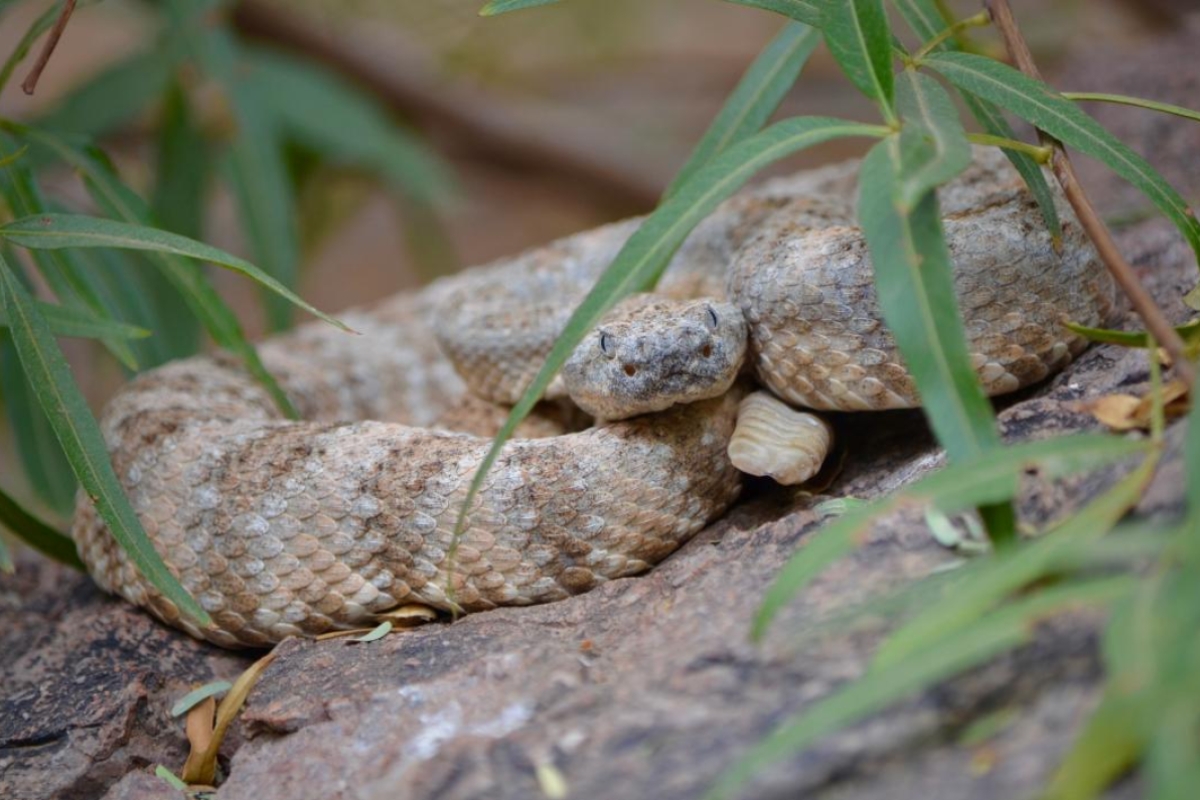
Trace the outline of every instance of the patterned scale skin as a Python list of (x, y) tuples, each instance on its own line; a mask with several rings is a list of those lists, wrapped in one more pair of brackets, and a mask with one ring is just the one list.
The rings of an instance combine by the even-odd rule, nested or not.
[[(100, 421), (117, 473), (158, 552), (214, 619), (212, 627), (196, 626), (140, 576), (82, 495), (73, 531), (81, 556), (98, 583), (193, 635), (226, 646), (263, 646), (283, 638), (370, 625), (378, 614), (407, 603), (466, 611), (555, 600), (649, 568), (729, 508), (742, 484), (727, 454), (745, 382), (721, 396), (578, 432), (509, 442), (492, 471), (453, 559), (448, 552), (458, 510), (490, 439), (433, 427), (445, 423), (488, 435), (501, 416), (479, 398), (512, 403), (539, 366), (572, 309), (640, 222), (631, 220), (589, 231), (343, 315), (358, 338), (316, 322), (264, 343), (259, 352), (301, 413), (301, 422), (282, 420), (265, 392), (227, 354), (192, 358), (143, 374), (116, 394)], [(682, 338), (723, 353), (713, 336), (740, 310), (748, 327), (748, 356), (760, 383), (784, 400), (812, 408), (879, 409), (915, 405), (917, 395), (878, 313), (865, 245), (853, 221), (856, 166), (852, 162), (768, 181), (724, 203), (681, 247), (658, 288), (666, 298), (706, 297), (689, 315), (686, 336), (669, 319), (642, 337), (606, 319), (610, 331), (633, 343), (639, 366), (661, 361), (700, 363), (679, 349)], [(958, 289), (979, 372), (991, 394), (1021, 388), (1066, 363), (1084, 344), (1059, 326), (1064, 319), (1099, 325), (1115, 312), (1114, 287), (1064, 207), (1064, 246), (1055, 251), (1032, 202), (1001, 154), (978, 150), (976, 164), (941, 193)], [(572, 413), (550, 423), (575, 428)], [(684, 370), (711, 381), (708, 368)], [(759, 440), (787, 439), (757, 430)], [(620, 369), (596, 379), (610, 384)], [(561, 429), (533, 426), (539, 435)]]
[(486, 482), (452, 561), (449, 553), (457, 512), (490, 439), (384, 422), (338, 422), (337, 388), (321, 385), (319, 364), (297, 364), (270, 348), (267, 362), (311, 421), (280, 421), (262, 390), (226, 359), (197, 358), (166, 366), (138, 379), (111, 404), (102, 424), (118, 474), (156, 547), (183, 584), (212, 616), (216, 627), (200, 628), (139, 576), (85, 498), (80, 501), (74, 532), (82, 556), (99, 584), (195, 636), (225, 646), (263, 646), (286, 637), (370, 625), (375, 614), (409, 603), (469, 611), (562, 599), (604, 581), (639, 573), (666, 556), (734, 501), (741, 481), (724, 454), (734, 423), (739, 391), (671, 413), (572, 434), (511, 442)]
[[(730, 271), (729, 294), (750, 325), (751, 357), (758, 379), (776, 395), (792, 404), (818, 410), (859, 411), (919, 407), (917, 389), (881, 316), (865, 241), (851, 218), (838, 219), (838, 206), (822, 212), (810, 198), (798, 198), (783, 206), (760, 226), (758, 234), (741, 249)], [(1058, 207), (1063, 223), (1063, 245), (1056, 249), (1034, 201), (1002, 154), (980, 150), (967, 172), (940, 192), (946, 238), (955, 267), (955, 288), (967, 331), (972, 361), (988, 395), (1001, 395), (1035, 383), (1064, 366), (1087, 345), (1061, 323), (1068, 321), (1094, 327), (1109, 324), (1118, 311), (1116, 286), (1064, 202)]]

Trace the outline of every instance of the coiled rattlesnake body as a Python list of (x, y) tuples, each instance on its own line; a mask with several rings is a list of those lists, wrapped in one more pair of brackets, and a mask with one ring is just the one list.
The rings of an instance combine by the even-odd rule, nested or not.
[[(452, 601), (467, 611), (558, 599), (648, 568), (726, 509), (739, 492), (740, 478), (726, 455), (743, 389), (579, 432), (509, 443), (492, 471), (450, 564), (449, 553), (456, 515), (488, 440), (427, 427), (469, 387), (501, 403), (515, 398), (573, 307), (637, 224), (632, 220), (590, 231), (488, 267), (473, 270), (344, 317), (362, 338), (312, 323), (262, 345), (261, 355), (303, 415), (301, 423), (282, 420), (264, 391), (225, 354), (187, 359), (140, 376), (113, 398), (101, 421), (116, 469), (155, 547), (216, 624), (202, 630), (146, 582), (122, 553), (86, 498), (80, 500), (74, 531), (81, 555), (99, 584), (196, 636), (230, 647), (369, 624), (378, 613), (412, 602), (448, 610)], [(727, 202), (684, 244), (659, 288), (664, 296), (713, 298), (674, 322), (667, 340), (694, 342), (687, 355), (607, 322), (576, 354), (580, 374), (598, 366), (601, 384), (660, 381), (655, 365), (671, 362), (699, 375), (701, 360), (726, 356), (721, 332), (733, 315), (748, 323), (748, 356), (759, 382), (783, 399), (813, 408), (862, 409), (914, 406), (917, 396), (879, 317), (864, 243), (853, 222), (854, 165), (843, 165), (770, 181)], [(1060, 325), (1063, 319), (1101, 325), (1114, 311), (1114, 287), (1073, 221), (1066, 222), (1061, 250), (1054, 249), (1035, 206), (1000, 155), (980, 151), (973, 167), (941, 193), (958, 289), (979, 375), (993, 395), (1029, 384), (1066, 363), (1084, 344)], [(460, 377), (428, 335), (436, 326), (441, 347), (457, 360)]]

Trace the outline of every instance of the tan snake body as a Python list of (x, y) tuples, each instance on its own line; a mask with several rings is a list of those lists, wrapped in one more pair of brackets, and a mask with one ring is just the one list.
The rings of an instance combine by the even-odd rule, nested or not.
[[(572, 307), (635, 227), (631, 221), (593, 230), (343, 316), (361, 338), (315, 323), (264, 343), (260, 353), (302, 414), (304, 422), (283, 421), (266, 394), (228, 355), (200, 356), (137, 377), (111, 401), (101, 421), (116, 471), (155, 546), (182, 583), (212, 616), (215, 626), (201, 629), (145, 580), (118, 547), (86, 498), (81, 499), (73, 532), (81, 555), (99, 584), (193, 635), (226, 646), (261, 646), (285, 637), (369, 625), (377, 614), (409, 602), (445, 609), (477, 610), (560, 599), (657, 563), (727, 508), (740, 491), (740, 477), (726, 456), (742, 390), (577, 433), (509, 442), (485, 484), (451, 564), (449, 554), (455, 519), (488, 439), (428, 428), (463, 392), (463, 383), (428, 335), (440, 323), (439, 338), (471, 386), (523, 386)], [(681, 249), (660, 288), (665, 295), (708, 296), (732, 302), (748, 320), (750, 357), (758, 380), (781, 397), (814, 408), (866, 409), (914, 405), (916, 392), (880, 320), (861, 234), (852, 224), (853, 167), (839, 166), (766, 183), (727, 202)], [(1061, 249), (1055, 250), (1032, 201), (1000, 156), (980, 152), (975, 166), (941, 193), (957, 285), (979, 375), (993, 395), (1029, 384), (1066, 363), (1084, 344), (1059, 324), (1066, 319), (1097, 326), (1115, 309), (1113, 284), (1068, 215)], [(621, 345), (610, 330), (582, 344), (611, 361)], [(643, 368), (662, 351), (649, 335), (627, 343)], [(503, 312), (513, 291), (519, 299), (512, 317)], [(687, 334), (704, 339), (703, 315)], [(501, 347), (493, 341), (503, 330), (516, 344)]]

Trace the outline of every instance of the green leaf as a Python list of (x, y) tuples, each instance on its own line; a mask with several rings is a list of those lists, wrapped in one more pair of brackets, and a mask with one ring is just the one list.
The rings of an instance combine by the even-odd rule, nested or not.
[(547, 386), (581, 340), (591, 331), (609, 309), (625, 295), (652, 287), (691, 230), (762, 167), (806, 147), (835, 138), (851, 136), (886, 136), (887, 128), (829, 118), (812, 117), (784, 120), (732, 146), (716, 158), (644, 221), (570, 318), (539, 371), (512, 410), (476, 472), (456, 523), (456, 535), (461, 534), (466, 515), (483, 481), (504, 444), (518, 425), (543, 395)]
[(166, 93), (157, 144), (157, 160), (152, 206), (155, 221), (164, 229), (193, 238), (201, 238), (208, 186), (213, 164), (209, 145), (198, 125), (191, 115), (183, 88), (179, 83), (172, 81)]
[(978, 625), (939, 639), (926, 651), (910, 656), (886, 671), (873, 669), (864, 676), (803, 710), (797, 718), (784, 724), (755, 746), (719, 779), (718, 783), (703, 797), (707, 800), (730, 797), (751, 778), (776, 761), (798, 755), (824, 736), (889, 706), (912, 693), (923, 690), (981, 663), (1030, 639), (1036, 622), (1066, 609), (1108, 604), (1128, 595), (1135, 583), (1133, 578), (1119, 577), (1078, 583), (1046, 590), (992, 614)]
[(479, 12), (480, 16), (495, 16), (517, 10), (552, 4), (559, 2), (561, 0), (490, 0)]
[(163, 765), (160, 764), (155, 767), (154, 775), (165, 782), (172, 788), (186, 793), (190, 790), (187, 784)]
[[(163, 7), (173, 33), (204, 75), (220, 86), (236, 126), (235, 136), (228, 147), (223, 167), (237, 202), (240, 222), (246, 234), (255, 260), (280, 284), (290, 288), (296, 286), (300, 254), (292, 185), (284, 158), (283, 143), (276, 121), (265, 105), (267, 100), (254, 84), (243, 77), (246, 69), (238, 44), (227, 27), (211, 24), (207, 17), (211, 11), (208, 3), (194, 0), (170, 0)], [(276, 294), (267, 293), (264, 299), (268, 326), (273, 330), (285, 330), (291, 323), (291, 308)]]
[(36, 496), (48, 509), (61, 518), (67, 518), (73, 512), (78, 484), (63, 453), (22, 369), (15, 347), (7, 330), (0, 330), (0, 387), (3, 387), (5, 411), (18, 457), (26, 479)]
[(72, 377), (66, 362), (45, 322), (38, 313), (32, 299), (5, 262), (0, 258), (0, 303), (9, 317), (11, 334), (25, 372), (78, 479), (116, 539), (145, 578), (202, 627), (212, 623), (207, 614), (173, 577), (148, 539), (113, 472), (102, 434)]
[(1184, 447), (1184, 466), (1186, 507), (1191, 533), (1184, 540), (1193, 568), (1200, 566), (1200, 399), (1200, 378), (1191, 388), (1192, 406), (1187, 419), (1187, 431)]
[(194, 317), (165, 277), (145, 253), (107, 249), (70, 249), (53, 252), (72, 264), (72, 269), (94, 276), (101, 291), (101, 297), (110, 315), (152, 331), (154, 335), (148, 339), (131, 342), (140, 369), (147, 369), (195, 353), (199, 346), (199, 333)]
[[(37, 301), (37, 308), (49, 326), (53, 336), (96, 339), (108, 337), (126, 339), (138, 339), (150, 336), (152, 331), (140, 327), (93, 315), (86, 311), (55, 304)], [(0, 327), (8, 327), (8, 319), (4, 313), (0, 311)]]
[(210, 697), (225, 693), (233, 687), (229, 681), (219, 680), (207, 683), (189, 692), (173, 704), (169, 712), (172, 717), (177, 717), (185, 714), (197, 705)]
[(10, 552), (3, 536), (0, 534), (0, 573), (5, 574), (12, 574), (16, 571)]
[(821, 25), (830, 51), (846, 76), (869, 98), (879, 104), (886, 120), (893, 122), (894, 77), (892, 67), (891, 34), (881, 0), (827, 0), (821, 7)]
[(103, 247), (170, 253), (213, 263), (244, 275), (315, 316), (345, 331), (351, 331), (346, 325), (312, 306), (251, 263), (216, 248), (179, 235), (141, 225), (83, 215), (63, 214), (42, 214), (14, 220), (0, 226), (0, 237), (26, 248), (38, 250)]
[(902, 171), (899, 188), (899, 202), (904, 209), (912, 209), (934, 188), (949, 181), (965, 169), (972, 161), (971, 147), (951, 97), (933, 79), (912, 70), (904, 70), (898, 79), (896, 93), (897, 108), (904, 126), (901, 133)]
[(330, 159), (360, 166), (384, 175), (399, 189), (420, 201), (428, 203), (445, 199), (451, 184), (448, 169), (435, 154), (414, 135), (391, 120), (386, 110), (373, 97), (350, 82), (308, 61), (264, 49), (252, 50), (250, 77), (257, 93), (288, 136)]
[(776, 13), (818, 29), (822, 26), (822, 20), (821, 13), (817, 3), (810, 0), (727, 0), (730, 2), (741, 5), (758, 8)]
[[(1061, 241), (1061, 225), (1054, 202), (1054, 198), (1041, 166), (1027, 154), (1006, 150), (1005, 154), (1022, 177), (1037, 201), (1047, 227), (1056, 241)], [(948, 26), (948, 22), (939, 10), (936, 0), (893, 0), (910, 27), (924, 42), (932, 39)], [(992, 104), (970, 94), (963, 93), (964, 104), (987, 134), (1006, 139), (1016, 139), (1016, 134), (1001, 112)], [(939, 44), (934, 50), (959, 50), (958, 45), (952, 38)]]
[(966, 332), (957, 308), (951, 261), (945, 242), (936, 194), (929, 194), (909, 213), (904, 212), (899, 194), (899, 176), (906, 170), (897, 137), (892, 137), (876, 145), (864, 160), (860, 173), (859, 217), (872, 259), (881, 310), (920, 392), (924, 414), (953, 462), (977, 458), (999, 444), (992, 407), (978, 382), (966, 344)]
[(889, 666), (919, 653), (937, 639), (951, 635), (979, 622), (988, 611), (1005, 598), (1046, 575), (1066, 553), (1103, 536), (1137, 503), (1151, 474), (1156, 459), (1152, 458), (1119, 483), (1035, 542), (1021, 546), (1016, 551), (1000, 555), (984, 564), (985, 569), (976, 570), (971, 579), (950, 593), (937, 605), (932, 607), (889, 637), (879, 651), (872, 669), (887, 670)]
[(1200, 123), (1200, 112), (1183, 107), (1142, 98), (1110, 93), (1062, 92), (1062, 96), (1069, 100), (1082, 102), (1086, 101), (1111, 103), (1131, 106), (1173, 115)]
[(360, 636), (353, 638), (349, 641), (361, 643), (367, 643), (376, 641), (382, 638), (392, 631), (393, 625), (391, 621), (385, 620), (370, 631)]
[(865, 536), (872, 524), (894, 509), (916, 503), (930, 503), (946, 514), (1009, 500), (1015, 488), (1014, 478), (1028, 471), (1035, 471), (1046, 481), (1089, 469), (1135, 454), (1145, 454), (1151, 447), (1146, 443), (1112, 436), (1078, 435), (999, 448), (973, 462), (960, 464), (925, 477), (897, 494), (857, 507), (817, 532), (784, 566), (768, 591), (753, 623), (752, 636), (759, 639), (781, 608), (827, 565), (851, 550), (859, 537)]
[(1147, 162), (1102, 127), (1075, 104), (1064, 98), (1044, 83), (1037, 81), (1002, 63), (968, 53), (943, 52), (930, 55), (924, 62), (965, 92), (977, 95), (1015, 113), (1065, 144), (1101, 161), (1138, 188), (1167, 216), (1175, 223), (1200, 258), (1200, 226), (1188, 204)]
[[(169, 254), (151, 252), (150, 256), (162, 269), (165, 276), (174, 285), (217, 344), (238, 355), (252, 375), (262, 384), (283, 414), (291, 420), (299, 416), (285, 393), (265, 367), (253, 346), (246, 337), (236, 316), (214, 288), (199, 265), (187, 259)], [(92, 197), (105, 212), (127, 222), (147, 225), (153, 222), (150, 212), (143, 201), (119, 180), (99, 151), (78, 149), (60, 138), (39, 130), (8, 123), (6, 127), (51, 153), (80, 172)]]
[[(949, 22), (938, 7), (936, 0), (892, 0), (893, 5), (897, 7), (905, 21), (922, 43), (932, 40), (944, 30), (949, 27)], [(951, 49), (957, 49), (952, 41), (939, 46)]]
[[(1087, 327), (1064, 321), (1064, 326), (1070, 330), (1094, 342), (1117, 344), (1122, 346), (1144, 348), (1150, 346), (1150, 339), (1145, 331), (1122, 331)], [(1177, 334), (1188, 344), (1200, 342), (1200, 319), (1174, 328)]]
[(0, 69), (0, 94), (2, 94), (17, 66), (23, 61), (38, 38), (52, 27), (59, 14), (59, 2), (46, 9), (29, 27)]
[[(1005, 154), (1022, 178), (1037, 202), (1044, 221), (1055, 242), (1060, 242), (1062, 238), (1061, 222), (1055, 202), (1055, 198), (1040, 164), (1029, 155), (1006, 148)], [(986, 132), (991, 135), (1006, 139), (1015, 140), (1017, 135), (1005, 117), (994, 105), (969, 94), (963, 94), (963, 100), (968, 109)]]
[(791, 22), (787, 24), (751, 65), (665, 193), (663, 198), (669, 198), (712, 158), (734, 143), (759, 131), (774, 112), (793, 84), (821, 38), (818, 31), (802, 23)]
[(56, 104), (51, 111), (35, 120), (33, 125), (58, 131), (101, 137), (126, 125), (152, 104), (165, 90), (176, 60), (169, 48), (138, 53), (107, 67), (82, 85), (75, 88)]
[(82, 571), (84, 566), (77, 553), (74, 541), (70, 538), (37, 518), (25, 509), (7, 493), (0, 489), (0, 526), (8, 530), (31, 547), (54, 560)]
[(1104, 694), (1041, 797), (1041, 800), (1093, 800), (1114, 780), (1136, 763), (1144, 745), (1144, 731), (1137, 721), (1144, 716), (1143, 699), (1136, 695), (1128, 696), (1121, 694), (1110, 679)]
[[(98, 317), (114, 316), (105, 301), (100, 278), (81, 269), (67, 254), (51, 253), (33, 253), (33, 260), (44, 280), (59, 301), (72, 307), (86, 310)], [(24, 163), (10, 163), (5, 170), (5, 179), (0, 182), (0, 189), (13, 214), (24, 215), (44, 212), (48, 209), (31, 172)], [(114, 357), (129, 370), (136, 370), (139, 362), (127, 341), (105, 337), (103, 344)]]
[[(230, 148), (224, 171), (235, 192), (242, 224), (249, 239), (254, 256), (266, 272), (275, 277), (281, 286), (295, 286), (298, 280), (299, 242), (292, 187), (284, 160), (281, 140), (272, 120), (268, 119), (259, 98), (236, 101), (239, 136)], [(291, 325), (291, 308), (276, 297), (268, 294), (264, 296), (268, 325), (272, 331), (283, 331)], [(251, 94), (250, 87), (243, 87), (236, 92), (243, 97)]]

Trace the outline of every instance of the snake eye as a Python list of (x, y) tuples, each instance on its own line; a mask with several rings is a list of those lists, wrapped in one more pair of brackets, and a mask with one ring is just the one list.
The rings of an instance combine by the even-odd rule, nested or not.
[(709, 327), (715, 330), (719, 324), (719, 318), (714, 308), (710, 305), (706, 306), (707, 320)]
[(611, 351), (612, 341), (612, 337), (605, 332), (601, 331), (599, 335), (599, 347), (602, 353), (610, 358), (614, 357), (614, 352)]

